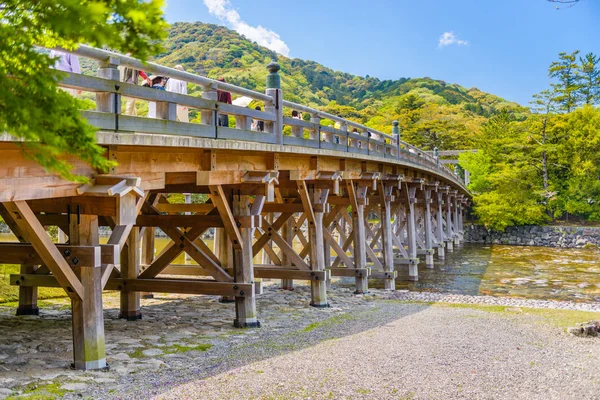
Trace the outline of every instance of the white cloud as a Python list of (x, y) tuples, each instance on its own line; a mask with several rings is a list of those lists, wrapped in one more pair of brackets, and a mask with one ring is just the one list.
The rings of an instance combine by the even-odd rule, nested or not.
[(458, 39), (458, 37), (451, 31), (447, 32), (445, 32), (440, 36), (438, 44), (438, 47), (443, 47), (455, 44), (459, 46), (469, 45), (467, 41)]
[(228, 23), (232, 29), (253, 41), (276, 52), (285, 56), (289, 56), (290, 50), (286, 43), (280, 37), (277, 33), (271, 30), (267, 29), (260, 25), (255, 27), (248, 24), (242, 20), (239, 14), (233, 7), (229, 0), (202, 0), (208, 9), (209, 13), (215, 16), (221, 20)]

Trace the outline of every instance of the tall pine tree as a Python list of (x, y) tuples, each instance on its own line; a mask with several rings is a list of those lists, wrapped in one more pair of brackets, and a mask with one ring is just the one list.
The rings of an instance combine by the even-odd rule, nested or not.
[(580, 72), (580, 66), (577, 57), (580, 51), (578, 50), (570, 54), (563, 52), (559, 53), (559, 60), (552, 63), (549, 69), (549, 76), (557, 80), (557, 83), (553, 84), (554, 94), (555, 101), (559, 104), (561, 110), (568, 113), (575, 109), (580, 102), (581, 77)]
[(581, 94), (582, 100), (585, 104), (594, 105), (598, 103), (600, 92), (600, 72), (598, 63), (600, 61), (596, 55), (592, 53), (588, 53), (584, 57), (580, 57), (581, 69)]

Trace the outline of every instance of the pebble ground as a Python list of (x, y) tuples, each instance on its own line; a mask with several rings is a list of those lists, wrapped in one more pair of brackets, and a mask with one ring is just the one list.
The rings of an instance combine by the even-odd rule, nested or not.
[(308, 286), (298, 286), (294, 292), (280, 291), (276, 283), (266, 287), (264, 295), (258, 297), (258, 309), (262, 324), (260, 329), (237, 330), (232, 327), (233, 305), (220, 303), (212, 296), (163, 296), (143, 301), (143, 320), (127, 322), (117, 319), (118, 297), (107, 296), (105, 302), (107, 351), (111, 369), (107, 372), (83, 372), (67, 369), (71, 355), (70, 313), (65, 305), (58, 302), (43, 309), (40, 317), (13, 317), (14, 309), (0, 307), (0, 397), (50, 397), (109, 399), (256, 399), (572, 399), (600, 397), (600, 338), (575, 338), (565, 332), (564, 327), (529, 309), (557, 309), (548, 313), (576, 313), (583, 309), (582, 318), (600, 317), (598, 304), (550, 302), (491, 297), (373, 290), (369, 295), (354, 296), (351, 287), (335, 284), (330, 293), (331, 308), (319, 309), (307, 307), (310, 295)]

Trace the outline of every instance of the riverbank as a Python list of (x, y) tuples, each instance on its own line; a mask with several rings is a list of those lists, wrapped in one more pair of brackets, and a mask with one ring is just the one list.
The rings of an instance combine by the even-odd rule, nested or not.
[(564, 226), (518, 226), (508, 227), (504, 232), (500, 232), (487, 229), (485, 226), (477, 224), (465, 224), (464, 235), (465, 242), (469, 243), (490, 244), (518, 245), (525, 246), (537, 246), (569, 248), (600, 247), (600, 227)]
[(70, 371), (70, 316), (67, 300), (53, 300), (42, 309), (40, 317), (13, 317), (14, 308), (0, 307), (0, 393), (6, 395), (45, 398), (143, 399), (155, 396), (162, 398), (245, 399), (316, 398), (444, 398), (586, 398), (598, 388), (597, 361), (600, 354), (597, 338), (575, 338), (564, 331), (579, 322), (600, 318), (600, 313), (580, 310), (600, 310), (600, 305), (523, 300), (516, 306), (514, 299), (401, 292), (391, 293), (376, 289), (366, 296), (353, 296), (351, 286), (336, 285), (330, 293), (331, 309), (308, 308), (310, 289), (300, 284), (293, 292), (279, 290), (276, 282), (271, 282), (256, 300), (263, 327), (252, 330), (239, 330), (232, 327), (233, 304), (220, 304), (215, 296), (161, 295), (142, 302), (143, 320), (128, 322), (118, 319), (118, 296), (105, 296), (106, 339), (111, 369), (107, 372)]

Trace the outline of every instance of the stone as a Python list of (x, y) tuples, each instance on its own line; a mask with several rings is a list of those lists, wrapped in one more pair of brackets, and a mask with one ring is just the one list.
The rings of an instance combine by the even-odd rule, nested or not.
[(7, 397), (12, 395), (13, 391), (11, 389), (5, 388), (0, 388), (0, 399), (3, 399)]
[(145, 349), (147, 350), (143, 350), (142, 353), (143, 355), (149, 357), (158, 356), (163, 354), (163, 351), (159, 349)]
[(124, 353), (119, 353), (117, 354), (108, 356), (108, 358), (117, 361), (127, 361), (131, 360), (131, 358), (128, 354)]
[(80, 391), (86, 389), (87, 385), (87, 384), (78, 382), (80, 383), (67, 383), (62, 385), (61, 388), (65, 390), (72, 391)]

